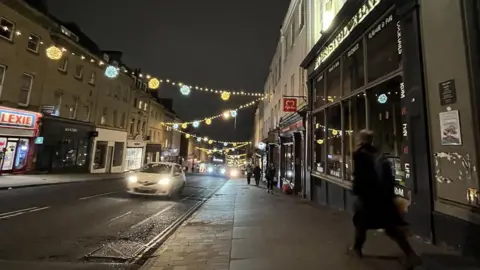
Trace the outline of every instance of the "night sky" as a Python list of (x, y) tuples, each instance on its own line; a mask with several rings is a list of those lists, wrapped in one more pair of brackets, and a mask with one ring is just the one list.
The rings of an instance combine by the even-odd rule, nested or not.
[[(47, 0), (50, 12), (61, 20), (76, 22), (82, 30), (86, 34), (98, 44), (102, 50), (118, 50), (124, 53), (123, 60), (130, 68), (141, 68), (143, 73), (148, 73), (157, 77), (210, 88), (262, 92), (279, 35), (279, 31), (289, 4), (290, 0), (151, 0), (134, 1), (130, 0), (85, 0), (79, 1)], [(253, 99), (254, 97), (233, 97), (227, 102), (222, 101), (218, 95), (193, 91), (189, 97), (182, 96), (177, 88), (164, 85), (160, 90), (160, 96), (174, 98), (174, 108), (183, 121), (200, 119), (220, 113), (227, 109), (232, 109)], [(214, 120), (211, 126), (199, 129), (200, 134), (219, 140), (250, 140), (252, 132), (254, 108), (239, 111), (235, 130), (233, 121)]]

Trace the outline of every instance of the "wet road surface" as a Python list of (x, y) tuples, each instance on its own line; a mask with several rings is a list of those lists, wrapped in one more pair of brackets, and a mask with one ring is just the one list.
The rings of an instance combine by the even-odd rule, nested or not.
[(140, 250), (152, 239), (199, 202), (208, 197), (226, 181), (221, 178), (198, 176), (189, 176), (187, 185), (181, 197), (173, 200), (150, 197), (132, 197), (125, 192), (126, 186), (124, 180), (110, 180), (16, 189), (0, 191), (0, 269), (135, 269), (135, 266), (125, 266), (122, 262)]

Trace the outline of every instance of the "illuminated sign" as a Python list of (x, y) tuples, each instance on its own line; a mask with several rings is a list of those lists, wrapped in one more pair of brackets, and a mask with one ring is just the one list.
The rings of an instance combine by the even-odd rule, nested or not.
[(296, 112), (297, 110), (297, 99), (295, 98), (283, 98), (283, 112)]
[(19, 128), (33, 129), (35, 128), (36, 120), (36, 115), (37, 114), (24, 111), (20, 111), (10, 110), (2, 108), (0, 108), (0, 126), (16, 127)]
[(213, 160), (213, 162), (224, 162), (224, 160), (223, 159), (214, 157)]
[(317, 69), (338, 47), (348, 36), (367, 16), (382, 0), (367, 0), (365, 4), (360, 8), (354, 16), (348, 23), (337, 35), (320, 53), (315, 63), (315, 69)]
[(380, 104), (384, 104), (386, 103), (388, 99), (387, 95), (383, 94), (382, 94), (380, 95), (379, 95), (377, 100)]

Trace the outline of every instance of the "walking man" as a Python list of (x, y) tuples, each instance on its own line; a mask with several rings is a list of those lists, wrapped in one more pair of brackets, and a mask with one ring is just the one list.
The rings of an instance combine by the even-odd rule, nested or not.
[(259, 165), (256, 165), (254, 169), (253, 168), (253, 173), (255, 181), (256, 186), (259, 186), (259, 184), (261, 176), (261, 167), (260, 169)]
[(362, 249), (366, 239), (367, 230), (374, 229), (384, 229), (387, 235), (398, 244), (407, 257), (407, 268), (411, 269), (420, 264), (420, 259), (409, 244), (407, 237), (402, 229), (407, 224), (399, 212), (394, 202), (394, 187), (395, 181), (390, 162), (386, 158), (373, 144), (374, 135), (372, 131), (366, 130), (362, 130), (359, 134), (359, 145), (353, 154), (354, 175), (353, 192), (357, 196), (353, 221), (355, 229), (355, 240), (354, 245), (350, 251), (359, 258), (363, 257)]
[(248, 164), (246, 168), (247, 176), (247, 184), (250, 185), (251, 179), (253, 173), (253, 169), (251, 164)]
[(267, 192), (273, 194), (273, 183), (275, 176), (276, 169), (274, 163), (271, 163), (269, 167), (267, 168), (266, 172), (267, 188)]

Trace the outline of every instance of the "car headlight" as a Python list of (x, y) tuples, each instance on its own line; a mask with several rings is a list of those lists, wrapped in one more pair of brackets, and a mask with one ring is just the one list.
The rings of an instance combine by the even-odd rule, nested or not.
[(170, 183), (170, 179), (168, 178), (162, 178), (164, 179), (160, 179), (158, 182), (158, 184), (165, 185), (171, 184)]
[(238, 175), (238, 171), (236, 170), (232, 170), (230, 173), (230, 175), (234, 177)]
[(130, 176), (127, 178), (128, 182), (132, 183), (136, 183), (138, 180), (139, 179), (135, 176)]
[(225, 169), (221, 169), (221, 174), (225, 174), (226, 172), (226, 170)]
[(213, 171), (213, 168), (210, 167), (206, 170), (210, 173), (214, 172)]

